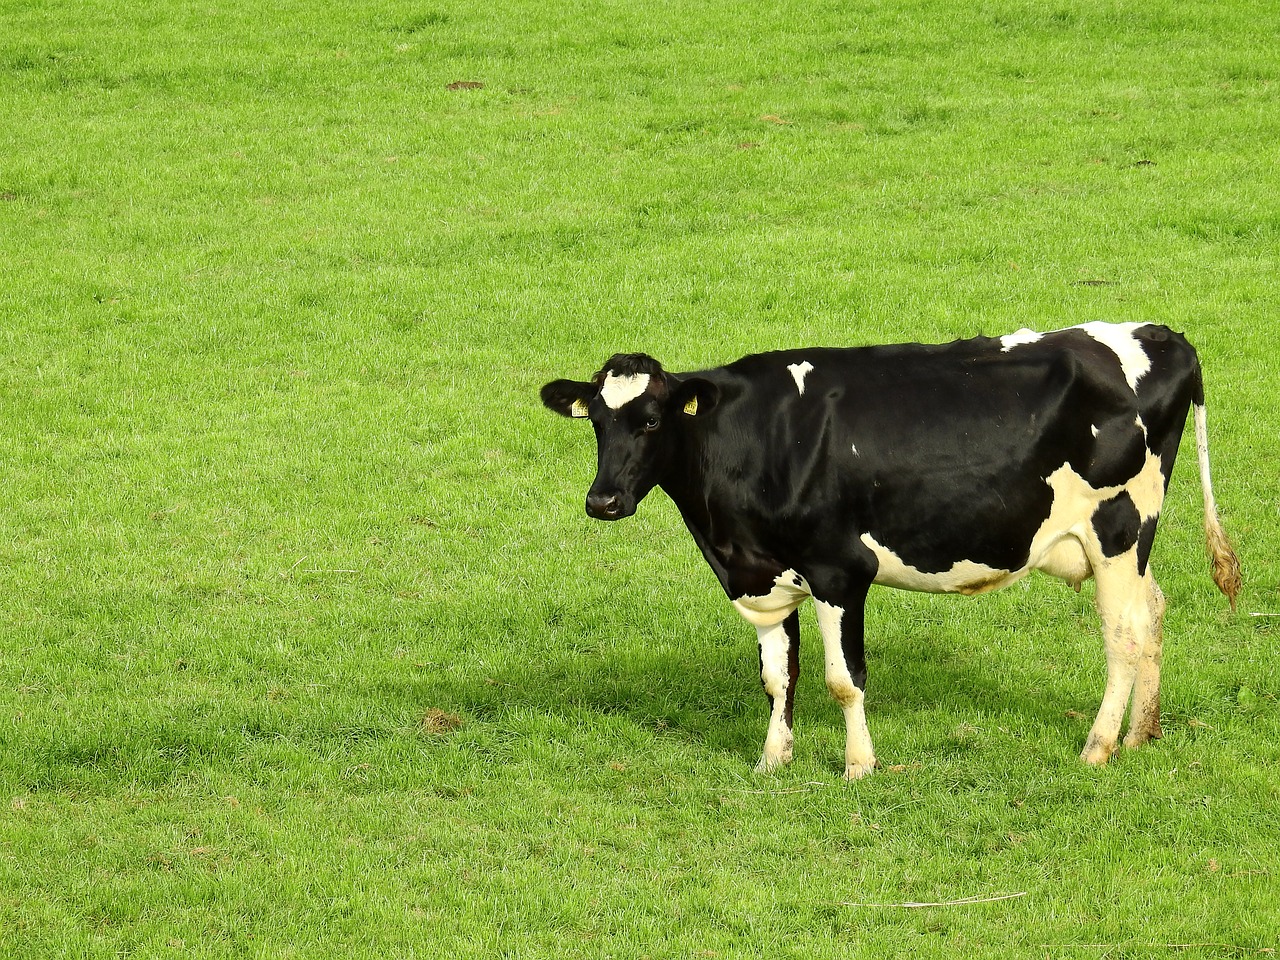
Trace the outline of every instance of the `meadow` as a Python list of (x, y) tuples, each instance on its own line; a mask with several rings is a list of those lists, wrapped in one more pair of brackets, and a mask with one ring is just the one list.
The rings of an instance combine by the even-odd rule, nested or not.
[[(1280, 12), (1232, 0), (1065, 0), (723, 3), (239, 0), (211, 3), (0, 0), (0, 953), (7, 957), (1076, 957), (1257, 957), (1280, 949), (1280, 580), (1276, 429), (1280, 280)], [(805, 613), (795, 763), (768, 778), (752, 774), (767, 723), (753, 632), (732, 612), (669, 502), (656, 492), (623, 524), (590, 522), (581, 503), (595, 468), (591, 432), (543, 410), (536, 392), (548, 379), (589, 376), (614, 351), (646, 350), (673, 370), (694, 370), (767, 348), (965, 338), (1102, 320), (1161, 322), (1187, 334), (1205, 365), (1215, 486), (1246, 577), (1236, 614), (1209, 581), (1189, 431), (1152, 559), (1167, 599), (1163, 740), (1092, 770), (1076, 759), (1102, 693), (1105, 661), (1091, 594), (1042, 577), (971, 600), (874, 590), (868, 609), (869, 723), (883, 769), (858, 784), (841, 781), (843, 722), (823, 686), (813, 613)]]

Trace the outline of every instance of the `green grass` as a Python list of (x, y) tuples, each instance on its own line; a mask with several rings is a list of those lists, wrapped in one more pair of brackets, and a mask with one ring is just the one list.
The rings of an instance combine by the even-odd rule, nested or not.
[[(637, 4), (290, 3), (190, 5), (0, 1), (0, 950), (6, 956), (1057, 957), (1242, 956), (1279, 948), (1280, 744), (1276, 455), (1280, 80), (1275, 14), (1235, 2)], [(869, 607), (870, 725), (884, 771), (857, 785), (839, 780), (843, 726), (823, 687), (811, 613), (805, 627), (795, 765), (771, 779), (751, 775), (766, 724), (752, 631), (731, 612), (668, 502), (655, 493), (625, 525), (591, 524), (580, 507), (594, 465), (590, 433), (542, 411), (536, 389), (549, 378), (586, 375), (615, 350), (644, 349), (679, 371), (781, 346), (943, 339), (1096, 320), (1157, 320), (1189, 334), (1207, 368), (1215, 482), (1247, 572), (1240, 613), (1232, 617), (1205, 572), (1193, 458), (1183, 451), (1153, 561), (1168, 599), (1164, 741), (1093, 771), (1076, 760), (1104, 683), (1101, 643), (1090, 599), (1043, 578), (974, 601), (876, 591)], [(918, 910), (897, 905), (1007, 895), (1017, 899)]]

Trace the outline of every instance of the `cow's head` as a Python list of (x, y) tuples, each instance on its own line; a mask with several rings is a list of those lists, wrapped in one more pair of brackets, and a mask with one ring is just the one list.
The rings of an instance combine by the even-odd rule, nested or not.
[(566, 417), (590, 419), (596, 433), (598, 449), (598, 472), (586, 498), (586, 512), (596, 519), (615, 520), (633, 515), (639, 502), (660, 481), (680, 452), (685, 428), (692, 418), (705, 416), (715, 404), (719, 394), (714, 384), (700, 378), (679, 378), (664, 372), (659, 362), (644, 354), (617, 354), (588, 382), (559, 380), (546, 384), (540, 393), (545, 406)]

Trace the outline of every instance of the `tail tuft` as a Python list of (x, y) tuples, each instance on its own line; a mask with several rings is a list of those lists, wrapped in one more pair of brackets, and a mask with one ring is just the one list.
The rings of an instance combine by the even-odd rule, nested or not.
[(1205, 531), (1206, 535), (1206, 547), (1211, 559), (1213, 580), (1221, 592), (1225, 594), (1229, 600), (1232, 611), (1236, 611), (1236, 599), (1242, 584), (1242, 578), (1240, 562), (1231, 544), (1218, 521), (1216, 516), (1206, 517)]

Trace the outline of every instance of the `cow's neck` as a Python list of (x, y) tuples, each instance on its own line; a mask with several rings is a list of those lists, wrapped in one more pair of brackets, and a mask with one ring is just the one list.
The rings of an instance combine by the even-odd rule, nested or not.
[(753, 584), (756, 573), (774, 566), (763, 557), (750, 525), (739, 516), (730, 524), (714, 501), (714, 486), (702, 472), (703, 451), (686, 448), (676, 460), (676, 465), (658, 484), (675, 504), (701, 553), (730, 597), (737, 597), (744, 592), (744, 573)]

